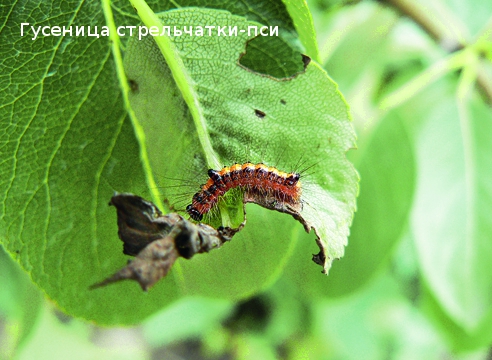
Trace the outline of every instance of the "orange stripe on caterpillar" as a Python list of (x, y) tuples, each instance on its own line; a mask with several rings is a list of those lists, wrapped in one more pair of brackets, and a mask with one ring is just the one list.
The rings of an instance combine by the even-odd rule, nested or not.
[(229, 167), (225, 167), (219, 171), (211, 169), (208, 171), (209, 179), (202, 187), (200, 191), (194, 194), (191, 204), (186, 207), (186, 210), (192, 219), (199, 221), (216, 205), (220, 197), (224, 195), (228, 190), (235, 188), (240, 188), (246, 191), (253, 193), (257, 196), (265, 196), (272, 197), (277, 201), (294, 205), (300, 203), (301, 191), (300, 174), (295, 172), (291, 173), (284, 172), (279, 170), (274, 167), (269, 167), (263, 164), (243, 163), (245, 164), (234, 164)]

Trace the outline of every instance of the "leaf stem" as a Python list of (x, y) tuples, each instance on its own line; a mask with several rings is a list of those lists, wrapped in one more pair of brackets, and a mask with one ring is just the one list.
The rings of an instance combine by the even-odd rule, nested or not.
[[(384, 0), (391, 6), (403, 15), (407, 16), (417, 24), (445, 50), (449, 52), (464, 49), (472, 43), (459, 34), (466, 34), (468, 30), (465, 27), (450, 11), (446, 11), (447, 16), (432, 11), (430, 7), (417, 3), (419, 2), (408, 0)], [(485, 70), (483, 64), (478, 64), (476, 85), (481, 90), (485, 100), (492, 105), (492, 80)], [(482, 32), (482, 37), (486, 37), (490, 38), (492, 22), (492, 16)], [(435, 20), (446, 17), (447, 22)], [(443, 7), (444, 11), (448, 10)]]
[[(209, 168), (219, 169), (221, 164), (216, 155), (211, 143), (208, 133), (202, 107), (199, 103), (198, 97), (193, 86), (189, 86), (193, 83), (178, 53), (169, 37), (163, 34), (154, 38), (173, 76), (174, 80), (182, 95), (188, 107), (193, 118), (201, 146), (203, 149), (206, 162)], [(131, 4), (135, 7), (143, 23), (148, 27), (154, 26), (162, 29), (162, 23), (154, 12), (150, 8), (144, 0), (130, 0)]]
[(113, 56), (115, 63), (115, 68), (122, 92), (124, 104), (132, 123), (137, 141), (139, 143), (140, 153), (140, 157), (147, 182), (153, 201), (164, 213), (169, 212), (169, 208), (161, 201), (162, 196), (161, 196), (154, 178), (146, 146), (146, 140), (145, 133), (134, 112), (130, 104), (128, 95), (130, 90), (127, 78), (124, 69), (121, 51), (121, 44), (119, 36), (118, 36), (111, 7), (111, 0), (102, 0), (102, 7), (106, 22), (110, 30), (110, 38)]
[[(444, 49), (448, 51), (454, 51), (464, 47), (464, 40), (457, 34), (462, 34), (466, 32), (463, 24), (457, 19), (452, 16), (453, 14), (443, 7), (441, 11), (436, 11), (431, 7), (421, 5), (415, 1), (409, 0), (386, 0), (385, 2), (403, 15), (407, 16), (419, 26)], [(444, 16), (443, 12), (447, 15), (445, 21), (443, 18)]]
[(379, 109), (383, 111), (388, 111), (398, 106), (412, 97), (416, 94), (422, 91), (422, 89), (431, 84), (449, 72), (465, 66), (469, 58), (470, 50), (464, 49), (445, 58), (434, 64), (407, 83), (389, 94), (382, 99), (379, 104)]

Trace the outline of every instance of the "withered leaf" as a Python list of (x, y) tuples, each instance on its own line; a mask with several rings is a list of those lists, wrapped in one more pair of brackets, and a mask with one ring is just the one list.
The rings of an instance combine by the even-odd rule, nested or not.
[(145, 291), (168, 273), (175, 261), (179, 256), (178, 252), (174, 246), (173, 231), (169, 235), (162, 239), (154, 241), (143, 249), (134, 260), (130, 261), (128, 265), (120, 270), (118, 272), (99, 283), (92, 285), (91, 288), (95, 288), (107, 285), (111, 283), (126, 279), (136, 280)]
[(123, 252), (128, 255), (137, 256), (134, 260), (130, 261), (127, 266), (101, 282), (94, 284), (90, 288), (98, 288), (122, 280), (129, 279), (137, 281), (143, 290), (147, 290), (168, 273), (178, 257), (189, 259), (197, 253), (207, 252), (219, 247), (243, 227), (244, 223), (237, 229), (223, 228), (215, 229), (205, 224), (196, 224), (187, 220), (178, 214), (174, 213), (163, 215), (153, 203), (133, 194), (123, 193), (115, 193), (110, 202), (117, 210), (118, 235), (124, 243)]
[(171, 228), (180, 220), (180, 216), (174, 213), (164, 216), (158, 208), (152, 203), (132, 194), (124, 193), (115, 193), (109, 204), (115, 206), (117, 210), (118, 235), (124, 243), (124, 254), (135, 256), (150, 243), (160, 238), (164, 235), (170, 232)]

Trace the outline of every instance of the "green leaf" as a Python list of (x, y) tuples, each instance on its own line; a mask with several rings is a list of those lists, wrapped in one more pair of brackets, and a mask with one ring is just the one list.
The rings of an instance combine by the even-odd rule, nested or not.
[[(126, 63), (126, 72), (130, 80), (138, 85), (138, 90), (130, 98), (136, 117), (150, 136), (167, 133), (165, 141), (166, 153), (158, 139), (146, 142), (150, 158), (156, 161), (154, 168), (171, 178), (186, 179), (189, 173), (206, 174), (207, 167), (217, 169), (222, 166), (244, 161), (261, 162), (270, 165), (277, 163), (280, 154), (287, 167), (280, 170), (291, 171), (302, 155), (303, 161), (309, 163), (313, 174), (302, 183), (303, 208), (300, 214), (316, 232), (322, 252), (324, 271), (328, 271), (332, 260), (342, 256), (354, 207), (357, 188), (357, 175), (344, 153), (354, 145), (354, 134), (349, 122), (348, 109), (340, 94), (322, 69), (314, 63), (309, 64), (304, 73), (280, 80), (252, 72), (236, 64), (248, 38), (246, 33), (241, 33), (236, 37), (215, 38), (206, 36), (195, 38), (174, 37), (172, 46), (162, 43), (160, 47), (171, 60), (170, 67), (179, 89), (184, 93), (194, 122), (187, 115), (170, 82), (168, 72), (156, 47), (151, 40), (130, 42)], [(226, 12), (182, 9), (161, 14), (163, 23), (172, 27), (186, 24), (194, 26), (214, 25), (219, 26), (237, 26), (243, 30), (254, 24)], [(148, 26), (154, 24), (151, 15), (144, 14)], [(166, 195), (172, 205), (177, 202), (168, 191)], [(230, 226), (222, 214), (223, 226)], [(173, 101), (172, 107), (166, 108), (168, 101)], [(160, 184), (167, 188), (164, 178)], [(266, 115), (258, 117), (258, 111)], [(139, 15), (146, 10), (139, 9)], [(174, 116), (181, 111), (181, 116)]]
[(396, 359), (434, 359), (444, 356), (450, 356), (442, 339), (435, 333), (434, 328), (427, 318), (402, 294), (403, 286), (387, 273), (383, 273), (379, 276), (367, 287), (349, 297), (345, 297), (317, 302), (314, 317), (315, 321), (314, 328), (321, 344), (332, 354), (331, 358), (344, 359), (372, 359), (376, 360), (385, 358)]
[[(317, 61), (317, 48), (316, 39), (310, 21), (311, 16), (305, 3), (292, 6), (279, 0), (275, 1), (264, 1), (248, 0), (239, 2), (225, 1), (184, 0), (180, 2), (178, 7), (173, 1), (166, 2), (158, 1), (154, 3), (148, 2), (152, 9), (156, 13), (171, 9), (198, 6), (206, 8), (227, 10), (233, 14), (244, 17), (250, 20), (272, 28), (278, 27), (278, 37), (266, 37), (260, 36), (251, 40), (246, 48), (246, 54), (240, 61), (243, 65), (262, 73), (277, 77), (284, 77), (292, 75), (300, 70), (295, 61), (299, 60), (300, 53), (305, 53)], [(260, 59), (254, 57), (258, 52), (261, 54)]]
[(442, 306), (439, 301), (435, 298), (428, 287), (423, 286), (421, 298), (421, 306), (423, 311), (429, 318), (452, 350), (456, 352), (475, 351), (482, 348), (486, 353), (492, 341), (492, 328), (489, 324), (492, 323), (492, 313), (489, 313), (480, 326), (471, 332), (465, 330), (461, 324), (457, 323), (444, 311)]
[[(135, 323), (185, 294), (199, 294), (228, 298), (240, 298), (258, 291), (268, 285), (278, 276), (291, 253), (292, 230), (297, 224), (289, 217), (252, 206), (248, 208), (248, 227), (235, 237), (232, 243), (210, 254), (198, 256), (191, 261), (180, 261), (172, 273), (146, 295), (134, 283), (124, 283), (91, 292), (87, 288), (122, 266), (127, 260), (121, 253), (121, 243), (117, 237), (116, 214), (107, 204), (114, 190), (137, 193), (145, 198), (159, 193), (157, 188), (147, 188), (153, 171), (157, 176), (190, 179), (196, 174), (206, 180), (204, 154), (196, 142), (196, 127), (190, 122), (191, 132), (182, 127), (190, 118), (179, 92), (174, 92), (179, 113), (170, 105), (160, 114), (163, 121), (168, 110), (180, 124), (182, 145), (173, 148), (174, 132), (157, 127), (146, 134), (148, 140), (153, 134), (157, 140), (149, 148), (150, 168), (139, 155), (142, 144), (136, 141), (133, 127), (126, 115), (113, 60), (106, 38), (84, 37), (43, 37), (31, 41), (32, 33), (19, 37), (19, 24), (27, 19), (34, 26), (101, 26), (104, 22), (99, 3), (76, 2), (62, 8), (44, 2), (36, 5), (11, 6), (6, 24), (2, 29), (1, 41), (15, 45), (0, 48), (0, 85), (2, 89), (1, 126), (5, 130), (1, 137), (0, 190), (2, 205), (0, 212), (0, 240), (36, 283), (63, 309), (73, 315), (106, 324)], [(226, 97), (207, 97), (218, 109), (232, 99), (243, 99), (242, 111), (258, 106), (273, 115), (279, 109), (278, 131), (272, 134), (254, 113), (246, 118), (253, 126), (249, 129), (235, 128), (236, 121), (245, 120), (238, 115), (227, 122), (232, 128), (223, 131), (220, 116), (206, 125), (213, 130), (213, 147), (224, 164), (247, 160), (277, 163), (279, 158), (286, 167), (294, 167), (301, 155), (316, 162), (319, 155), (314, 149), (322, 141), (321, 157), (331, 156), (322, 166), (335, 168), (334, 172), (316, 174), (312, 179), (325, 188), (329, 183), (338, 199), (347, 203), (342, 227), (347, 231), (354, 205), (355, 173), (344, 157), (345, 150), (353, 144), (353, 132), (347, 130), (347, 138), (330, 128), (318, 132), (318, 127), (333, 117), (349, 127), (346, 106), (334, 85), (316, 65), (311, 64), (306, 73), (284, 82), (274, 82), (278, 88), (304, 82), (291, 88), (307, 90), (303, 96), (332, 101), (322, 110), (301, 103), (298, 96), (285, 97), (286, 105), (268, 91), (279, 91), (273, 87), (263, 88), (263, 82), (275, 81), (243, 69), (255, 95), (242, 92), (248, 84), (236, 87), (238, 78), (230, 78)], [(272, 10), (272, 5), (242, 7), (248, 16), (260, 17), (278, 14), (281, 23), (287, 23), (285, 10)], [(129, 5), (115, 12), (116, 18), (134, 25), (136, 20)], [(236, 42), (234, 49), (245, 48), (245, 37), (226, 39)], [(175, 204), (186, 205), (189, 200), (177, 199), (175, 191)], [(146, 110), (158, 112), (159, 108), (150, 103)], [(310, 125), (296, 129), (309, 116)], [(333, 241), (339, 250), (343, 235)], [(159, 100), (169, 102), (170, 91)], [(223, 61), (214, 54), (214, 66)], [(192, 38), (188, 46), (195, 46), (198, 39)], [(235, 131), (239, 131), (241, 140), (234, 140)], [(162, 141), (170, 146), (160, 152)], [(320, 136), (314, 144), (308, 136)], [(325, 131), (334, 137), (328, 143)], [(350, 177), (347, 189), (341, 184)], [(315, 89), (319, 81), (326, 88)], [(171, 189), (162, 191), (168, 199)], [(145, 94), (145, 86), (136, 89)], [(182, 151), (189, 140), (187, 153)], [(211, 56), (206, 47), (203, 55)], [(291, 143), (293, 135), (300, 136)], [(218, 21), (213, 17), (209, 25)]]
[(20, 37), (20, 22), (29, 21), (35, 26), (57, 26), (61, 24), (76, 26), (93, 26), (105, 23), (98, 3), (88, 2), (62, 7), (44, 3), (14, 6), (1, 33), (1, 42), (12, 45), (0, 47), (0, 87), (7, 90), (1, 93), (0, 121), (3, 131), (1, 136), (0, 193), (2, 206), (0, 210), (0, 238), (5, 247), (30, 275), (32, 279), (62, 308), (74, 315), (106, 323), (135, 322), (172, 301), (176, 296), (176, 289), (158, 289), (147, 295), (129, 284), (99, 292), (88, 292), (88, 286), (125, 262), (117, 235), (115, 211), (107, 206), (114, 189), (122, 189), (148, 196), (138, 154), (139, 149), (130, 123), (125, 120), (126, 113), (123, 107), (111, 53), (106, 40), (93, 37), (44, 37), (33, 41), (30, 34)]
[(319, 61), (319, 54), (318, 49), (312, 16), (307, 5), (306, 1), (284, 0), (283, 1), (293, 21), (300, 40), (306, 49), (306, 54), (316, 61)]
[(490, 133), (492, 133), (491, 110), (477, 98), (457, 98), (439, 99), (429, 112), (417, 137), (418, 180), (416, 202), (412, 217), (412, 225), (423, 275), (432, 293), (451, 319), (469, 333), (476, 332), (490, 317), (492, 305), (492, 248), (490, 244), (490, 234), (492, 230), (492, 222), (489, 216), (492, 199), (492, 184), (490, 180), (492, 166)]
[(2, 332), (2, 336), (0, 354), (0, 359), (9, 359), (13, 357), (31, 332), (38, 318), (38, 314), (41, 308), (43, 302), (43, 298), (40, 292), (28, 277), (4, 250), (2, 246), (0, 246), (0, 280), (0, 325)]

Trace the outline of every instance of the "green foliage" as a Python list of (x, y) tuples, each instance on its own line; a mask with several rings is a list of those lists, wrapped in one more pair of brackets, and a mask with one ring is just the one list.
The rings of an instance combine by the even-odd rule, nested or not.
[[(20, 114), (4, 106), (5, 119), (10, 119), (8, 146), (4, 151), (4, 172), (9, 178), (3, 184), (4, 203), (2, 241), (39, 286), (68, 313), (103, 323), (134, 323), (186, 293), (236, 299), (257, 292), (278, 277), (290, 253), (292, 220), (254, 207), (248, 213), (248, 228), (234, 239), (234, 243), (216, 255), (202, 255), (197, 261), (179, 263), (170, 275), (147, 295), (129, 283), (89, 292), (88, 287), (124, 263), (115, 229), (114, 212), (105, 205), (113, 190), (131, 191), (145, 196), (144, 183), (148, 183), (156, 204), (163, 199), (153, 178), (163, 174), (157, 185), (171, 190), (166, 178), (188, 179), (195, 174), (206, 174), (205, 170), (240, 161), (246, 153), (251, 161), (274, 164), (282, 153), (282, 162), (290, 166), (298, 162), (300, 154), (313, 163), (313, 179), (303, 185), (305, 203), (303, 215), (316, 230), (326, 258), (324, 268), (329, 269), (332, 259), (342, 255), (354, 207), (357, 180), (355, 171), (345, 158), (345, 152), (355, 144), (346, 106), (335, 85), (318, 65), (311, 63), (304, 71), (279, 80), (258, 74), (236, 64), (251, 35), (246, 32), (233, 37), (174, 37), (171, 44), (166, 38), (158, 38), (156, 47), (152, 41), (131, 41), (126, 45), (125, 70), (116, 62), (116, 76), (107, 48), (104, 60), (94, 55), (97, 47), (88, 37), (84, 43), (83, 58), (67, 44), (67, 58), (50, 49), (61, 59), (46, 61), (61, 64), (42, 74), (43, 86), (36, 88), (38, 105), (34, 107), (30, 98), (18, 94), (18, 104), (24, 102), (31, 112)], [(224, 11), (192, 8), (162, 13), (162, 21), (169, 26), (234, 26), (246, 30), (251, 25), (261, 25)], [(137, 140), (133, 136), (122, 107), (123, 101), (114, 90), (117, 78), (125, 84), (124, 72), (135, 90), (129, 97), (129, 109)], [(241, 202), (236, 198), (236, 209), (222, 212), (218, 225), (239, 226)], [(152, 26), (156, 16), (136, 1), (136, 7), (145, 24)], [(172, 206), (186, 206), (164, 193), (164, 199)], [(61, 113), (43, 110), (56, 101)], [(60, 93), (66, 81), (79, 86)], [(70, 71), (71, 60), (79, 67), (77, 74)], [(267, 115), (260, 120), (254, 109), (259, 109)], [(106, 18), (111, 19), (110, 9), (106, 9)], [(85, 11), (78, 14), (82, 22)], [(169, 71), (161, 55), (168, 61)], [(97, 73), (89, 73), (96, 65)]]
[[(147, 13), (142, 1), (108, 3), (70, 1), (61, 7), (50, 3), (10, 2), (1, 5), (0, 85), (1, 89), (0, 192), (2, 197), (0, 240), (10, 254), (0, 256), (1, 279), (0, 342), (3, 356), (64, 358), (75, 350), (82, 357), (107, 357), (92, 341), (104, 331), (75, 319), (64, 325), (41, 302), (35, 283), (64, 310), (73, 315), (107, 324), (143, 322), (143, 337), (135, 336), (135, 329), (118, 330), (131, 335), (135, 346), (112, 352), (114, 358), (148, 358), (188, 349), (183, 358), (199, 343), (199, 351), (212, 358), (360, 359), (440, 358), (487, 359), (492, 341), (492, 254), (490, 245), (492, 189), (490, 179), (492, 76), (491, 2), (454, 0), (404, 2), (310, 1), (310, 11), (303, 1), (195, 1), (174, 2), (151, 1)], [(344, 257), (335, 262), (327, 278), (309, 258), (319, 251), (311, 235), (290, 217), (248, 204), (246, 228), (219, 250), (178, 263), (171, 273), (146, 295), (133, 283), (123, 283), (89, 293), (86, 287), (120, 268), (125, 261), (117, 235), (114, 210), (106, 206), (113, 190), (134, 192), (162, 206), (183, 210), (206, 177), (205, 169), (240, 161), (262, 161), (290, 170), (298, 161), (315, 167), (306, 174), (305, 209), (344, 224), (338, 235), (347, 229), (352, 205), (330, 212), (325, 196), (333, 193), (343, 199), (354, 198), (353, 181), (332, 183), (322, 177), (346, 166), (316, 148), (320, 139), (327, 139), (326, 127), (300, 126), (309, 119), (318, 119), (321, 100), (329, 98), (335, 116), (347, 120), (346, 107), (334, 85), (314, 61), (303, 74), (302, 53), (319, 62), (338, 85), (350, 105), (358, 138), (358, 150), (348, 153), (361, 178), (357, 209)], [(21, 21), (37, 25), (105, 25), (125, 25), (152, 24), (161, 21), (153, 14), (164, 12), (169, 25), (194, 22), (201, 10), (212, 25), (219, 19), (279, 27), (279, 38), (248, 38), (246, 34), (212, 43), (210, 39), (186, 39), (203, 45), (189, 49), (185, 38), (153, 42), (84, 37), (41, 37), (32, 42), (32, 33), (19, 37)], [(238, 197), (231, 196), (213, 221), (236, 223), (242, 220)], [(326, 237), (334, 252), (343, 250), (343, 241)], [(336, 147), (342, 153), (354, 140), (345, 132), (347, 143)], [(283, 91), (290, 96), (282, 108), (278, 94)], [(268, 119), (259, 120), (253, 109), (264, 111)], [(270, 116), (276, 119), (274, 132), (267, 122)], [(328, 170), (320, 170), (320, 157)]]
[[(156, 137), (163, 133), (170, 137), (164, 141), (155, 138), (146, 144), (152, 168), (162, 171), (167, 177), (182, 179), (191, 171), (204, 174), (207, 167), (218, 168), (241, 160), (247, 150), (248, 161), (275, 164), (281, 154), (283, 163), (292, 165), (299, 162), (299, 154), (310, 162), (312, 177), (302, 183), (305, 206), (300, 214), (317, 230), (329, 260), (343, 255), (343, 248), (352, 214), (356, 189), (356, 174), (345, 158), (345, 153), (354, 143), (353, 133), (349, 124), (347, 109), (335, 86), (314, 63), (307, 66), (305, 73), (279, 80), (257, 74), (237, 66), (237, 59), (248, 39), (246, 33), (234, 37), (227, 37), (218, 41), (213, 37), (199, 37), (191, 41), (178, 36), (172, 40), (183, 65), (179, 70), (182, 83), (193, 96), (193, 105), (196, 109), (186, 120), (180, 112), (184, 107), (174, 95), (169, 74), (162, 62), (159, 51), (149, 42), (135, 41), (129, 45), (126, 67), (129, 78), (138, 84), (139, 92), (130, 98), (137, 120), (143, 124), (144, 132)], [(172, 26), (183, 24), (185, 19), (194, 26), (209, 24), (220, 26), (237, 26), (243, 30), (252, 24), (224, 12), (184, 10), (163, 14), (163, 22)], [(167, 104), (173, 100), (176, 104), (169, 109), (176, 109), (176, 114), (168, 115)], [(260, 119), (256, 113), (258, 109), (266, 115)], [(232, 226), (239, 226), (239, 222), (232, 222)], [(222, 225), (230, 225), (222, 219)], [(329, 268), (331, 260), (324, 267)], [(267, 151), (262, 150), (267, 143)], [(203, 153), (204, 159), (199, 161)]]
[(361, 187), (358, 203), (357, 215), (354, 221), (349, 239), (350, 244), (342, 261), (334, 267), (325, 286), (316, 287), (323, 288), (323, 292), (331, 296), (338, 296), (352, 292), (367, 282), (380, 267), (382, 263), (390, 258), (406, 224), (412, 203), (415, 179), (415, 169), (412, 145), (402, 121), (396, 116), (388, 116), (383, 119), (372, 135), (361, 158), (355, 161), (361, 177)]
[[(384, 235), (373, 237), (370, 230), (376, 228), (378, 212), (388, 206), (384, 230), (390, 233), (392, 228), (404, 230), (405, 223), (409, 223), (416, 252), (419, 274), (428, 287), (421, 292), (427, 294), (424, 309), (439, 325), (439, 329), (455, 350), (476, 349), (490, 344), (490, 311), (492, 278), (487, 270), (492, 256), (488, 242), (491, 220), (485, 215), (490, 207), (490, 184), (486, 179), (491, 168), (488, 153), (492, 144), (488, 136), (491, 116), (487, 95), (480, 96), (474, 89), (477, 67), (487, 72), (491, 64), (480, 60), (480, 51), (474, 50), (475, 44), (432, 65), (442, 55), (431, 43), (422, 41), (408, 44), (403, 52), (400, 42), (394, 43), (384, 34), (390, 31), (396, 33), (410, 30), (401, 26), (393, 29), (398, 19), (388, 10), (373, 8), (369, 11), (362, 7), (352, 10), (358, 25), (352, 24), (351, 32), (336, 49), (327, 54), (326, 68), (339, 79), (348, 79), (340, 86), (352, 104), (365, 114), (366, 118), (355, 116), (362, 151), (356, 158), (361, 174), (360, 212), (356, 216), (349, 244), (354, 244), (354, 252), (361, 254), (362, 267), (340, 265), (343, 281), (332, 283), (333, 287), (324, 293), (337, 295), (357, 283), (362, 269), (371, 269), (370, 262), (383, 260), (384, 248), (389, 251)], [(393, 176), (403, 176), (390, 184), (380, 180), (375, 182), (371, 194), (394, 194), (393, 187), (400, 187), (398, 205), (385, 203), (383, 195), (371, 201), (379, 211), (372, 210), (370, 215), (363, 215), (365, 207), (365, 182), (373, 179), (364, 169), (379, 169), (382, 161), (388, 154), (373, 158), (369, 155), (377, 149), (376, 139), (380, 130), (388, 120), (396, 128), (398, 122), (403, 125), (406, 140), (389, 133), (383, 137), (388, 141), (395, 141), (392, 152), (407, 148), (407, 156), (400, 152), (399, 161), (392, 168)], [(366, 224), (363, 228), (367, 234), (367, 240), (357, 246), (359, 214)], [(362, 41), (360, 35), (375, 27), (375, 22), (379, 24), (378, 32), (372, 34), (369, 40)], [(349, 71), (344, 61), (348, 58), (356, 64), (357, 72)], [(451, 72), (458, 68), (464, 69), (458, 80)], [(349, 245), (344, 261), (350, 262), (352, 249)], [(415, 178), (414, 203), (409, 203), (412, 197), (411, 189)], [(336, 265), (329, 282), (337, 280)], [(362, 259), (363, 253), (372, 260)], [(376, 126), (375, 119), (384, 123)]]
[(441, 102), (429, 113), (417, 136), (417, 149), (419, 180), (417, 186), (418, 192), (412, 218), (412, 226), (423, 274), (445, 310), (454, 321), (462, 325), (466, 331), (475, 332), (485, 320), (489, 325), (492, 311), (488, 305), (492, 303), (492, 272), (487, 270), (490, 266), (489, 261), (492, 257), (492, 249), (489, 245), (492, 228), (492, 220), (486, 214), (492, 202), (492, 184), (488, 181), (492, 165), (492, 159), (486, 154), (490, 151), (491, 139), (487, 134), (492, 133), (492, 126), (489, 110), (477, 98), (463, 99), (457, 98), (458, 102), (449, 99)]
[[(172, 306), (145, 321), (143, 329), (146, 337), (152, 346), (164, 346), (180, 340), (184, 338), (199, 338), (202, 334), (213, 331), (218, 321), (221, 321), (227, 318), (233, 310), (233, 303), (227, 300), (221, 300), (198, 297), (189, 297), (184, 299)], [(173, 332), (163, 331), (162, 324), (173, 324)]]
[(32, 283), (26, 273), (22, 271), (4, 250), (0, 247), (0, 314), (2, 333), (7, 334), (0, 342), (0, 359), (7, 359), (12, 358), (19, 348), (25, 343), (28, 336), (35, 324), (42, 302), (42, 297), (39, 291)]

